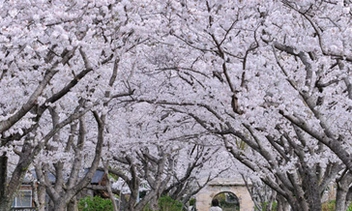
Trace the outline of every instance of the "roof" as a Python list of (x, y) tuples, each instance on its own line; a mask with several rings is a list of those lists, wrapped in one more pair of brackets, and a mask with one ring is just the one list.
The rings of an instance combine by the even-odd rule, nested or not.
[[(91, 181), (91, 184), (95, 184), (101, 182), (104, 176), (105, 172), (103, 170), (99, 170), (98, 168), (94, 174)], [(88, 169), (85, 169), (85, 175), (88, 171)]]
[[(105, 172), (103, 170), (97, 169), (93, 176), (91, 180), (91, 184), (95, 184), (99, 183), (103, 179)], [(51, 183), (55, 183), (56, 179), (55, 175), (49, 171), (48, 178)], [(32, 168), (31, 173), (34, 179), (37, 179), (37, 177), (36, 173), (34, 169), (33, 170)], [(26, 177), (25, 178), (23, 182), (24, 183), (29, 183), (31, 181), (30, 178)], [(87, 174), (89, 169), (87, 168), (85, 169), (84, 170), (84, 175)]]

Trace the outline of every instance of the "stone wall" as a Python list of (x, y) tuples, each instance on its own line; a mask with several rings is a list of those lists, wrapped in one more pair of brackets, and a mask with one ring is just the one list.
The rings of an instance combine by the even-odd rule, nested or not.
[(207, 211), (210, 209), (211, 205), (211, 201), (215, 195), (216, 195), (222, 192), (230, 192), (234, 194), (238, 197), (240, 205), (240, 211), (253, 211), (254, 209), (254, 204), (248, 191), (243, 181), (238, 180), (234, 179), (224, 179), (220, 178), (211, 182), (199, 192), (196, 196), (196, 205), (197, 211)]

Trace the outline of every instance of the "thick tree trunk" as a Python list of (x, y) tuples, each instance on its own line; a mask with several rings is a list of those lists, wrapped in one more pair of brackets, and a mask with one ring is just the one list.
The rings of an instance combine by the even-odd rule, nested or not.
[(69, 203), (67, 209), (67, 211), (78, 211), (77, 200), (75, 196)]
[(47, 211), (45, 210), (46, 204), (46, 190), (44, 185), (42, 184), (38, 184), (37, 191), (37, 197), (38, 211)]
[(320, 189), (319, 188), (319, 184), (317, 180), (317, 176), (315, 174), (315, 168), (305, 168), (305, 172), (303, 176), (303, 184), (307, 201), (308, 202), (309, 210), (320, 210), (318, 211), (322, 210), (321, 199), (320, 193), (321, 193)]
[(6, 190), (7, 184), (7, 161), (8, 159), (5, 153), (1, 156), (0, 157), (0, 211), (8, 211), (10, 208), (12, 203), (8, 196), (7, 195)]
[[(337, 185), (336, 198), (335, 211), (343, 211), (347, 210), (345, 208), (345, 204), (347, 193), (347, 192), (346, 188), (342, 187), (339, 186), (341, 185)], [(347, 188), (348, 190), (348, 187)]]
[(54, 210), (57, 211), (67, 211), (67, 205), (64, 199), (62, 198), (60, 198), (54, 202)]
[(122, 193), (121, 192), (120, 199), (120, 211), (127, 211), (128, 205), (129, 207), (128, 202), (125, 195)]
[(13, 201), (9, 200), (9, 198), (5, 196), (1, 199), (0, 204), (0, 211), (9, 211), (11, 208), (12, 202)]
[(0, 156), (0, 200), (1, 202), (1, 198), (5, 196), (6, 194), (5, 195), (6, 189), (5, 191), (6, 186), (7, 174), (7, 158), (6, 154), (2, 154), (4, 155)]
[(128, 201), (128, 206), (127, 210), (130, 211), (135, 211), (135, 204), (137, 204), (137, 198), (133, 192), (132, 192), (129, 200)]
[[(309, 211), (308, 207), (303, 205), (303, 203), (300, 203), (299, 202), (291, 204), (291, 210), (294, 211)], [(290, 210), (289, 208), (288, 210)]]
[(286, 199), (282, 196), (278, 194), (277, 197), (277, 211), (286, 211), (290, 210), (290, 208), (289, 204)]
[(310, 211), (308, 202), (307, 197), (302, 186), (304, 186), (304, 184), (300, 184), (300, 182), (297, 176), (292, 175), (291, 177), (294, 184), (294, 187), (292, 191), (289, 191), (285, 197), (290, 206), (292, 211)]
[(158, 203), (158, 197), (153, 197), (151, 201), (150, 202), (150, 208), (154, 211), (155, 211), (159, 210)]
[(352, 179), (352, 174), (351, 174), (348, 172), (342, 176), (337, 182), (336, 199), (335, 211), (345, 211), (348, 205), (346, 202), (347, 200), (347, 196), (349, 191), (349, 187), (351, 183)]
[(347, 193), (345, 206), (347, 207), (351, 204), (352, 200), (352, 187), (350, 187)]

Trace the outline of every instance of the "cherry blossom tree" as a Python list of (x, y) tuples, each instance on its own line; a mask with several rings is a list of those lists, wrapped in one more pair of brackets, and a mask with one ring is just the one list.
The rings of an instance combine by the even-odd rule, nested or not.
[[(171, 109), (161, 106), (159, 107), (146, 102), (134, 99), (135, 94), (130, 99), (121, 101), (127, 105), (111, 108), (119, 111), (112, 112), (114, 115), (109, 116), (110, 120), (114, 120), (119, 119), (119, 124), (109, 124), (108, 131), (114, 131), (119, 136), (110, 138), (107, 144), (107, 148), (104, 159), (109, 160), (109, 172), (120, 177), (128, 185), (127, 191), (129, 195), (127, 205), (129, 210), (141, 210), (148, 203), (153, 206), (156, 211), (157, 201), (162, 195), (168, 195), (175, 199), (183, 201), (184, 205), (194, 195), (210, 181), (218, 177), (225, 171), (232, 167), (232, 163), (220, 158), (221, 153), (227, 154), (226, 149), (220, 146), (207, 143), (209, 132), (199, 133), (186, 128), (192, 127), (186, 122), (189, 118), (179, 121), (181, 117), (178, 113)], [(142, 188), (142, 184), (147, 184), (147, 194), (142, 200), (138, 201), (138, 195)], [(139, 93), (138, 88), (135, 93)], [(135, 77), (133, 74), (130, 78)]]
[[(161, 146), (156, 152), (151, 154), (148, 147), (136, 151), (134, 157), (130, 152), (121, 158), (117, 157), (113, 158), (118, 162), (117, 168), (108, 170), (108, 171), (122, 178), (126, 183), (130, 191), (127, 208), (129, 210), (142, 210), (148, 203), (155, 211), (157, 208), (157, 201), (164, 189), (165, 189), (171, 178), (174, 166), (174, 154), (164, 150)], [(146, 180), (150, 189), (144, 198), (139, 201), (140, 186), (143, 179)], [(125, 165), (127, 170), (122, 167)]]
[[(77, 139), (77, 144), (73, 144), (74, 137), (70, 136), (66, 147), (65, 148), (66, 154), (65, 158), (68, 159), (67, 153), (71, 147), (74, 148), (75, 154), (71, 162), (72, 162), (71, 171), (69, 177), (65, 175), (69, 167), (64, 161), (64, 157), (55, 162), (53, 159), (49, 159), (55, 168), (54, 172), (50, 170), (50, 164), (47, 162), (42, 162), (36, 165), (36, 174), (40, 184), (45, 186), (48, 194), (54, 205), (54, 210), (66, 210), (66, 206), (74, 197), (81, 190), (89, 184), (98, 166), (102, 150), (103, 142), (104, 123), (101, 117), (95, 112), (95, 116), (98, 126), (98, 132), (95, 150), (95, 154), (94, 159), (84, 177), (80, 178), (81, 169), (84, 169), (82, 163), (84, 160), (82, 154), (83, 148), (85, 144), (85, 140), (86, 130), (84, 121), (81, 117), (79, 128), (79, 135)], [(51, 180), (49, 174), (53, 175), (55, 179), (54, 181)]]
[[(185, 205), (187, 201), (210, 181), (219, 176), (222, 172), (227, 170), (226, 166), (220, 171), (204, 171), (210, 167), (214, 168), (218, 164), (210, 162), (216, 155), (218, 149), (206, 148), (203, 146), (196, 145), (192, 147), (182, 146), (174, 143), (173, 145), (165, 146), (154, 146), (150, 145), (143, 147), (138, 146), (127, 152), (117, 153), (121, 156), (114, 156), (114, 161), (110, 162), (109, 172), (121, 178), (128, 187), (128, 191), (127, 210), (141, 210), (148, 205), (154, 210), (158, 210), (158, 199), (162, 196), (168, 195), (177, 200), (183, 201)], [(141, 199), (139, 199), (139, 194), (142, 190), (146, 191), (146, 195)], [(199, 180), (203, 179), (201, 175), (208, 177), (204, 182), (200, 183)]]
[[(8, 210), (12, 203), (13, 197), (29, 167), (35, 159), (40, 160), (41, 156), (55, 153), (57, 161), (65, 155), (64, 150), (71, 147), (69, 143), (61, 142), (59, 134), (69, 133), (68, 125), (74, 124), (89, 111), (94, 111), (94, 115), (99, 127), (96, 158), (91, 167), (91, 171), (82, 183), (86, 184), (94, 172), (99, 162), (102, 145), (106, 107), (112, 99), (132, 94), (131, 89), (122, 86), (113, 86), (117, 73), (120, 53), (128, 51), (141, 40), (135, 38), (130, 42), (133, 33), (127, 25), (127, 14), (125, 5), (117, 4), (113, 8), (110, 2), (74, 2), (60, 1), (38, 2), (6, 1), (1, 6), (1, 41), (3, 45), (1, 52), (1, 117), (0, 125), (1, 139), (1, 151), (8, 153), (2, 157), (2, 161), (6, 161), (7, 157), (12, 158), (8, 168), (11, 178), (7, 185), (1, 184), (0, 210)], [(7, 178), (6, 174), (0, 178)], [(81, 134), (80, 140), (84, 139)], [(6, 173), (6, 169), (1, 170)]]
[[(104, 151), (104, 160), (114, 162), (114, 157), (128, 166), (132, 175), (136, 162), (148, 169), (149, 161), (158, 160), (152, 169), (169, 169), (161, 178), (171, 181), (174, 166), (168, 166), (173, 158), (172, 153), (161, 151), (165, 156), (156, 157), (137, 147), (168, 146), (181, 140), (199, 146), (225, 147), (232, 156), (247, 166), (259, 178), (277, 193), (279, 204), (286, 208), (287, 204), (294, 210), (320, 210), (322, 194), (329, 183), (337, 178), (341, 185), (350, 183), (350, 173), (352, 169), (349, 120), (352, 96), (350, 64), (352, 60), (351, 51), (350, 2), (341, 0), (321, 1), (260, 0), (236, 1), (220, 0), (192, 1), (173, 1), (149, 0), (145, 1), (56, 1), (32, 3), (28, 1), (5, 1), (1, 7), (0, 36), (3, 46), (0, 51), (1, 118), (0, 122), (1, 152), (7, 152), (1, 158), (1, 163), (11, 156), (9, 168), (11, 179), (6, 189), (0, 187), (0, 211), (9, 208), (13, 195), (29, 166), (36, 159), (38, 171), (47, 165), (39, 162), (42, 155), (57, 154), (56, 166), (65, 165), (60, 159), (64, 157), (76, 158), (96, 147)], [(84, 128), (84, 121), (90, 129), (85, 135), (75, 135), (78, 141), (88, 138), (85, 147), (66, 150), (75, 125)], [(339, 187), (336, 210), (344, 210), (348, 199), (348, 190)], [(150, 181), (151, 187), (155, 185), (156, 196), (168, 188), (158, 180)], [(47, 188), (53, 197), (62, 190), (53, 188), (47, 182)], [(139, 185), (128, 176), (132, 191)], [(97, 160), (101, 152), (96, 152), (86, 160)], [(0, 181), (4, 181), (5, 175), (1, 173)], [(99, 164), (93, 162), (92, 170)], [(64, 171), (58, 169), (57, 176)]]
[[(350, 169), (350, 156), (348, 119), (350, 112), (350, 76), (349, 67), (350, 63), (349, 28), (350, 13), (348, 3), (341, 1), (261, 1), (231, 2), (227, 1), (183, 2), (170, 1), (163, 4), (159, 2), (161, 9), (155, 12), (162, 20), (160, 33), (154, 46), (143, 46), (142, 51), (149, 52), (144, 59), (154, 71), (149, 74), (148, 82), (156, 87), (134, 100), (143, 103), (148, 103), (168, 109), (180, 115), (180, 119), (189, 121), (188, 127), (183, 127), (182, 134), (196, 131), (216, 137), (220, 145), (223, 141), (233, 156), (248, 166), (287, 201), (293, 210), (321, 210), (321, 195), (327, 184), (335, 179), (339, 171), (343, 170), (343, 165)], [(239, 148), (236, 144), (242, 141), (248, 146), (248, 150)]]
[[(33, 15), (40, 7), (33, 7), (28, 10), (28, 3), (10, 2), (2, 4), (1, 38), (4, 46), (1, 51), (1, 93), (3, 97), (1, 103), (2, 111), (1, 127), (1, 146), (5, 151), (9, 151), (13, 168), (10, 181), (7, 185), (1, 185), (5, 194), (1, 197), (0, 210), (8, 210), (15, 192), (21, 183), (23, 177), (32, 161), (41, 150), (44, 144), (50, 140), (56, 132), (88, 111), (90, 106), (83, 108), (85, 103), (72, 100), (71, 107), (66, 113), (62, 121), (54, 128), (48, 127), (42, 130), (39, 129), (42, 124), (48, 124), (45, 120), (45, 113), (50, 105), (58, 102), (68, 94), (70, 90), (76, 86), (79, 81), (93, 70), (89, 67), (76, 70), (77, 74), (67, 73), (63, 68), (80, 60), (84, 60), (85, 54), (83, 49), (69, 45), (68, 34), (60, 33), (60, 27), (56, 27), (56, 21), (62, 22), (51, 15), (45, 23), (40, 22), (39, 16)], [(62, 82), (60, 86), (53, 86), (53, 84)], [(64, 46), (57, 47), (60, 41)], [(75, 107), (78, 112), (72, 113)], [(52, 36), (52, 42), (47, 40)], [(45, 5), (41, 5), (45, 9)], [(69, 21), (69, 17), (65, 17)]]

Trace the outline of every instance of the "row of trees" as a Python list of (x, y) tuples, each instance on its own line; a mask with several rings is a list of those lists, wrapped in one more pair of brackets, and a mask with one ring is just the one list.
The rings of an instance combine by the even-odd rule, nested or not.
[[(137, 123), (137, 114), (131, 114), (133, 105), (131, 101), (141, 83), (131, 79), (133, 73), (132, 66), (137, 55), (136, 47), (140, 45), (151, 44), (149, 28), (139, 27), (144, 24), (138, 14), (139, 5), (133, 5), (126, 1), (122, 2), (69, 2), (65, 1), (33, 2), (12, 1), (2, 4), (1, 31), (0, 35), (2, 44), (1, 55), (1, 118), (0, 125), (1, 143), (0, 210), (10, 210), (14, 197), (28, 171), (35, 167), (35, 177), (39, 184), (36, 204), (40, 210), (44, 210), (46, 193), (49, 196), (54, 210), (74, 209), (76, 195), (84, 188), (88, 186), (98, 166), (104, 166), (107, 173), (116, 175), (125, 181), (130, 189), (129, 210), (141, 210), (150, 199), (154, 202), (151, 206), (156, 206), (157, 199), (163, 194), (169, 193), (176, 198), (188, 199), (205, 184), (199, 184), (191, 194), (187, 192), (191, 181), (195, 181), (200, 170), (218, 148), (199, 146), (193, 143), (182, 143), (186, 152), (181, 152), (181, 145), (157, 141), (147, 144), (137, 144), (142, 139), (158, 140), (152, 135), (158, 131), (152, 131), (148, 134), (137, 133), (128, 129)], [(144, 200), (136, 204), (139, 184), (146, 180), (151, 191)], [(132, 117), (119, 117), (119, 112), (128, 112)], [(108, 186), (92, 188), (102, 188), (110, 192), (113, 198), (112, 191)], [(211, 179), (216, 176), (217, 172), (207, 175)], [(54, 175), (55, 180), (50, 179), (50, 175)]]
[[(128, 210), (140, 210), (148, 201), (155, 210), (158, 199), (163, 193), (187, 201), (194, 192), (186, 192), (185, 185), (201, 176), (212, 178), (233, 163), (216, 157), (228, 153), (250, 169), (253, 177), (260, 178), (276, 195), (279, 210), (321, 210), (322, 195), (331, 183), (337, 181), (336, 210), (344, 210), (350, 201), (349, 185), (351, 180), (352, 161), (350, 120), (352, 93), (350, 65), (352, 60), (350, 2), (341, 0), (331, 1), (297, 1), (281, 0), (215, 1), (151, 0), (147, 2), (131, 1), (58, 1), (28, 2), (7, 1), (2, 6), (0, 39), (3, 45), (0, 54), (1, 117), (0, 126), (2, 156), (0, 182), (5, 182), (7, 167), (11, 177), (6, 186), (0, 185), (0, 210), (8, 210), (15, 193), (29, 168), (34, 167), (42, 188), (41, 198), (48, 192), (56, 210), (64, 210), (82, 188), (86, 187), (100, 164), (106, 171), (123, 179), (131, 192)], [(151, 190), (144, 200), (136, 203), (140, 181), (147, 181)], [(48, 179), (49, 171), (57, 177), (54, 185)], [(83, 168), (89, 168), (89, 172), (82, 177)], [(231, 165), (240, 171), (245, 172), (241, 167)], [(209, 168), (216, 161), (216, 168)], [(5, 166), (7, 158), (11, 158)]]

